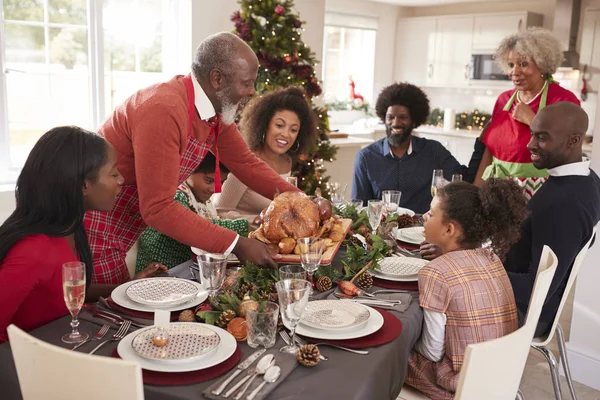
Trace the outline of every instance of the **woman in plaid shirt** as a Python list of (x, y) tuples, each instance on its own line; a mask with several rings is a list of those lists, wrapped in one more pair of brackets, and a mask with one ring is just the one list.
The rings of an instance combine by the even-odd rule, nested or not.
[[(467, 345), (501, 337), (518, 329), (518, 320), (514, 296), (510, 282), (501, 261), (512, 244), (518, 240), (521, 227), (527, 215), (526, 199), (521, 188), (510, 180), (490, 179), (480, 188), (466, 182), (452, 183), (439, 189), (432, 201), (430, 210), (424, 217), (425, 236), (427, 241), (440, 247), (443, 254), (421, 269), (419, 273), (420, 304), (424, 311), (424, 320), (422, 336), (410, 355), (406, 383), (414, 387), (434, 399), (453, 398)], [(491, 246), (482, 249), (482, 243), (491, 240)]]

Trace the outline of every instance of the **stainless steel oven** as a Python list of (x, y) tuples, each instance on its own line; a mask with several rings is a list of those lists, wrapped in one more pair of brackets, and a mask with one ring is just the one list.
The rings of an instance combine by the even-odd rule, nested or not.
[(495, 62), (492, 54), (473, 54), (471, 58), (470, 80), (511, 80), (502, 70), (499, 65)]

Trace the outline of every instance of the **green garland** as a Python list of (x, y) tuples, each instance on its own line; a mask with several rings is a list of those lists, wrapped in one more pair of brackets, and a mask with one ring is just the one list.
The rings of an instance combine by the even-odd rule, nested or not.
[[(456, 115), (456, 119), (455, 128), (460, 129), (482, 129), (487, 122), (491, 119), (491, 115), (476, 109), (470, 112), (466, 111)], [(443, 127), (444, 110), (440, 108), (436, 108), (431, 111), (426, 124), (439, 127)]]
[(327, 103), (327, 107), (332, 110), (339, 111), (362, 111), (368, 116), (375, 116), (368, 102), (364, 101), (359, 105), (357, 106), (353, 100), (347, 100), (345, 101), (338, 101)]

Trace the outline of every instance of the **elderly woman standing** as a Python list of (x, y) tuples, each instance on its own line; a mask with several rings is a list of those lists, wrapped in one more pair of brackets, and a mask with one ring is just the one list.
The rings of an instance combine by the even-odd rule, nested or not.
[(480, 185), (482, 181), (492, 177), (516, 177), (525, 188), (527, 196), (532, 196), (545, 180), (547, 176), (547, 170), (537, 170), (532, 163), (532, 153), (526, 148), (531, 136), (529, 126), (537, 112), (547, 105), (561, 101), (568, 101), (580, 105), (579, 101), (573, 93), (561, 87), (551, 78), (564, 59), (560, 43), (549, 31), (537, 28), (532, 30), (511, 35), (502, 40), (494, 57), (511, 79), (515, 88), (501, 94), (496, 101), (489, 127), (485, 132), (482, 140), (486, 147), (474, 183)]

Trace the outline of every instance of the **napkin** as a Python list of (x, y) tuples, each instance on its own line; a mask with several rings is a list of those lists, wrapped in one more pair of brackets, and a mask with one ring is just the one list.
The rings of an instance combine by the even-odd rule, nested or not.
[[(403, 312), (407, 310), (412, 300), (412, 295), (409, 293), (382, 293), (380, 294), (376, 294), (374, 299), (396, 300), (400, 300), (402, 304), (394, 305), (391, 309), (386, 308), (387, 311), (391, 310), (399, 312)], [(332, 293), (326, 298), (329, 300), (339, 299)], [(362, 304), (372, 307), (377, 307), (377, 305), (371, 305), (367, 302)]]
[[(244, 370), (231, 382), (220, 396), (213, 395), (211, 391), (215, 389), (225, 380), (231, 375), (229, 374), (225, 375), (215, 383), (208, 388), (202, 393), (205, 398), (216, 400), (224, 400), (223, 396), (229, 388), (233, 387), (238, 382), (245, 377), (250, 370), (254, 370), (259, 360), (267, 354), (272, 354), (275, 358), (275, 365), (279, 366), (281, 370), (281, 374), (277, 381), (264, 385), (260, 392), (256, 395), (255, 400), (260, 400), (264, 399), (294, 370), (298, 363), (294, 354), (282, 353), (275, 347), (266, 352), (256, 361), (245, 370)], [(245, 393), (243, 399), (247, 396), (264, 381), (262, 376), (257, 376)], [(232, 398), (237, 392), (237, 391), (229, 397)]]

